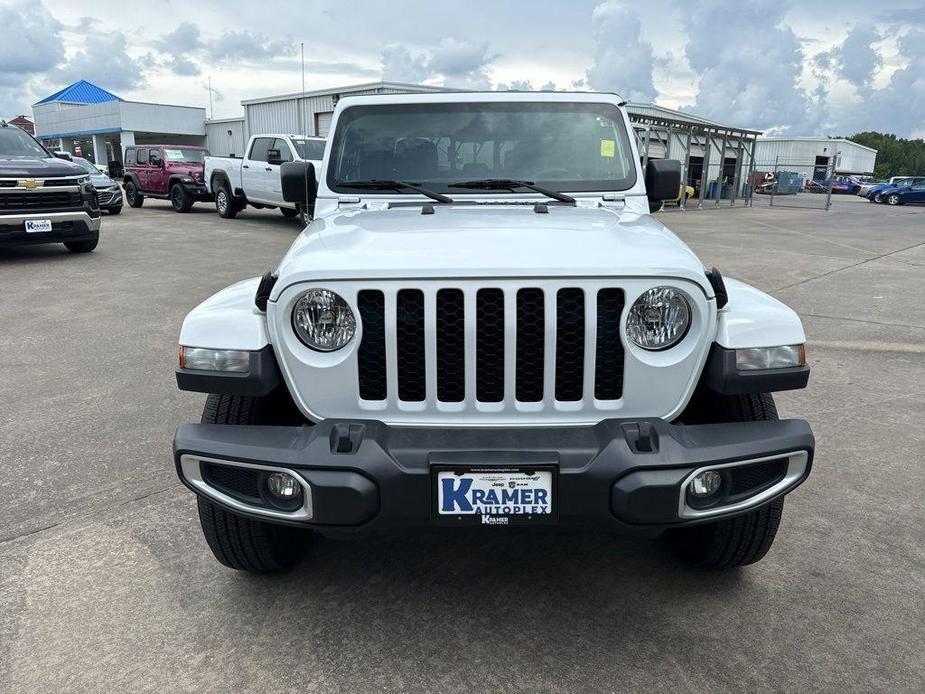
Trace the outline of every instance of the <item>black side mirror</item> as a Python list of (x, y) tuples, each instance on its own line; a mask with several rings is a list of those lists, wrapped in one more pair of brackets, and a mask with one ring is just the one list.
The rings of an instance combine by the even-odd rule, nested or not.
[(72, 155), (70, 153), (62, 151), (57, 151), (53, 153), (55, 157), (68, 161), (73, 161)]
[(298, 161), (300, 162), (286, 162), (281, 165), (280, 173), (282, 197), (287, 202), (299, 204), (306, 210), (313, 210), (317, 194), (317, 183), (314, 165), (310, 162)]
[(681, 164), (678, 160), (658, 159), (649, 159), (645, 173), (645, 183), (649, 202), (659, 202), (679, 198), (681, 183)]
[(281, 157), (281, 153), (279, 149), (267, 149), (267, 163), (274, 165), (280, 165), (283, 163)]

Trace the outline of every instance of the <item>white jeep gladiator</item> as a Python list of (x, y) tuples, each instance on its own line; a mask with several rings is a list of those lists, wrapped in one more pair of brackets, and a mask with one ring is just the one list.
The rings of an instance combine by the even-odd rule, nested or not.
[(598, 525), (614, 531), (663, 537), (681, 557), (706, 567), (725, 568), (756, 562), (768, 552), (780, 523), (785, 496), (808, 477), (815, 445), (805, 420), (779, 420), (770, 392), (805, 387), (809, 374), (800, 319), (793, 311), (761, 291), (705, 267), (685, 245), (649, 213), (650, 206), (678, 196), (679, 162), (651, 160), (643, 172), (625, 107), (617, 96), (595, 93), (457, 93), (360, 96), (340, 99), (318, 178), (313, 163), (288, 163), (282, 169), (282, 195), (292, 204), (315, 207), (315, 217), (272, 272), (228, 287), (192, 310), (181, 327), (177, 382), (181, 389), (209, 393), (201, 423), (180, 425), (174, 439), (178, 477), (197, 495), (203, 535), (219, 562), (236, 569), (261, 572), (289, 569), (303, 558), (313, 531), (339, 535), (405, 526), (443, 526)]
[(304, 211), (301, 206), (283, 199), (281, 189), (280, 166), (287, 162), (300, 161), (311, 162), (319, 171), (325, 147), (325, 138), (278, 134), (261, 134), (250, 137), (243, 158), (207, 156), (204, 162), (204, 179), (208, 190), (214, 198), (216, 209), (222, 218), (233, 218), (248, 205), (258, 208), (271, 208), (278, 207), (285, 217), (294, 217)]

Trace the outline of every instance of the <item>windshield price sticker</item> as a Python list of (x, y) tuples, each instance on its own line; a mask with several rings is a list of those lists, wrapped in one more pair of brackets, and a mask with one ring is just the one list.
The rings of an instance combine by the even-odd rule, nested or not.
[(601, 140), (600, 157), (615, 158), (615, 140), (610, 140), (605, 139)]
[(175, 160), (179, 161), (185, 159), (182, 150), (172, 149), (165, 149), (164, 152), (166, 158), (170, 160)]

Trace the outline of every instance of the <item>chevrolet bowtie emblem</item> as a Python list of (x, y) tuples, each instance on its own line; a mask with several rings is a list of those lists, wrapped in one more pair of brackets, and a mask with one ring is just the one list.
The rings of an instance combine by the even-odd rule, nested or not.
[(30, 189), (34, 189), (40, 187), (40, 182), (34, 179), (26, 179), (18, 181), (19, 187)]

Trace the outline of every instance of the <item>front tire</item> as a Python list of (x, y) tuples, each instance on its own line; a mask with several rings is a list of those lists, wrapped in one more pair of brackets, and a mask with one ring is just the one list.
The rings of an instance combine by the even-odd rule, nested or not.
[(229, 219), (233, 219), (236, 215), (239, 209), (227, 182), (223, 182), (218, 189), (215, 195), (215, 202), (216, 210), (222, 218)]
[(144, 196), (139, 191), (135, 182), (131, 180), (125, 184), (125, 198), (131, 208), (138, 208), (142, 207), (144, 200)]
[(95, 236), (88, 240), (64, 242), (65, 247), (72, 253), (85, 253), (93, 251), (98, 245), (99, 236), (98, 231)]
[[(775, 538), (783, 513), (784, 497), (779, 497), (768, 504), (745, 514), (724, 520), (668, 530), (663, 537), (671, 551), (681, 559), (698, 566), (711, 569), (728, 569), (755, 563), (767, 554)], [(777, 420), (778, 414), (772, 396), (766, 393), (725, 396), (705, 390), (697, 393), (680, 421), (687, 424), (716, 423)]]
[(897, 206), (902, 204), (902, 200), (900, 196), (894, 193), (887, 196), (886, 203), (891, 206)]
[(294, 218), (299, 214), (299, 210), (290, 208), (280, 207), (280, 210), (284, 217), (289, 218)]
[(190, 211), (193, 205), (193, 201), (187, 192), (180, 183), (175, 183), (171, 188), (170, 195), (171, 203), (175, 211), (179, 213), (186, 213)]
[[(308, 529), (271, 523), (242, 516), (228, 511), (206, 498), (197, 496), (200, 523), (205, 540), (218, 561), (231, 569), (256, 573), (277, 573), (289, 570), (298, 565), (309, 551), (313, 531)], [(273, 424), (290, 424), (300, 421), (301, 417), (284, 388), (264, 398), (212, 394), (208, 396), (201, 419), (202, 423), (242, 425)]]
[(121, 213), (122, 211), (122, 206), (120, 205), (121, 206), (110, 208), (108, 210), (108, 214), (111, 215), (117, 215)]

